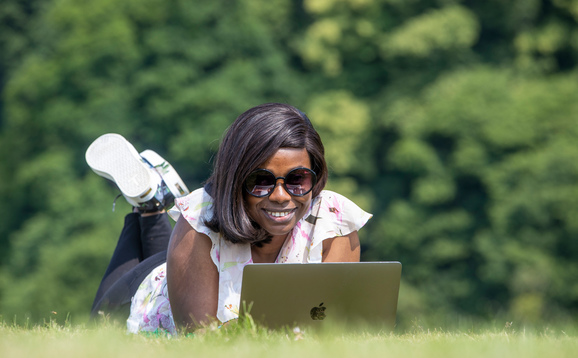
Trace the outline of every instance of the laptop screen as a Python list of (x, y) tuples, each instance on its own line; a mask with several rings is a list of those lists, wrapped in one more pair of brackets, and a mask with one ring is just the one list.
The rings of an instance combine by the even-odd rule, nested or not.
[(329, 324), (351, 326), (369, 326), (392, 331), (395, 325), (398, 297), (401, 274), (401, 262), (359, 262), (353, 263), (268, 264), (251, 264), (244, 267), (241, 298), (241, 315), (249, 313), (254, 320), (266, 326), (273, 328), (289, 326), (321, 326)]

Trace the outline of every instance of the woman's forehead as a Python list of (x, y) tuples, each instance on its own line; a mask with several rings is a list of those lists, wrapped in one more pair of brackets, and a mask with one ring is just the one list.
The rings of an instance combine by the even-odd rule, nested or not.
[(305, 148), (280, 148), (272, 154), (266, 161), (258, 167), (262, 169), (267, 169), (274, 172), (277, 171), (285, 172), (295, 168), (302, 167), (311, 168), (311, 163), (309, 154)]

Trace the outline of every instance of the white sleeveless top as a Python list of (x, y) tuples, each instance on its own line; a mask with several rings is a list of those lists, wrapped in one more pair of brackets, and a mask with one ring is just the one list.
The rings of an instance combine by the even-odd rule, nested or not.
[[(312, 200), (309, 210), (297, 224), (284, 244), (275, 263), (313, 263), (322, 262), (322, 243), (325, 239), (346, 235), (363, 227), (372, 215), (365, 212), (347, 198), (334, 192), (325, 190)], [(234, 244), (224, 239), (220, 234), (210, 230), (203, 222), (212, 217), (213, 200), (203, 188), (201, 188), (175, 201), (175, 207), (168, 212), (175, 221), (181, 214), (197, 232), (207, 235), (213, 241), (210, 255), (219, 272), (219, 286), (217, 319), (222, 323), (238, 317), (243, 267), (252, 262), (250, 244)], [(151, 272), (142, 283), (132, 299), (131, 310), (127, 323), (128, 331), (134, 333), (141, 331), (151, 332), (164, 331), (174, 335), (176, 331), (169, 300), (166, 281), (166, 264), (162, 264)]]

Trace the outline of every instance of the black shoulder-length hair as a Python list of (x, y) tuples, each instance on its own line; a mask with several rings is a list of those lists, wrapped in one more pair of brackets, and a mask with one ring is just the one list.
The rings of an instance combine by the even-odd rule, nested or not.
[(312, 168), (317, 177), (317, 182), (312, 191), (312, 198), (317, 197), (326, 185), (328, 174), (324, 153), (324, 148), (319, 135), (306, 115), (295, 107), (286, 104), (274, 103), (266, 103), (250, 109), (239, 116), (226, 131), (219, 148), (214, 165), (212, 175), (204, 186), (213, 199), (213, 217), (205, 223), (211, 230), (221, 233), (231, 243), (262, 243), (270, 241), (270, 235), (249, 217), (245, 205), (243, 183), (250, 173), (268, 160), (279, 148), (305, 148), (309, 155)]

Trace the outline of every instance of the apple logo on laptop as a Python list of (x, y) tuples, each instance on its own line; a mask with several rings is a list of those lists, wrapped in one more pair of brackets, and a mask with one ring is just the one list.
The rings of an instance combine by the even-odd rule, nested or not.
[(313, 320), (322, 320), (326, 318), (325, 309), (327, 308), (323, 306), (323, 302), (317, 306), (313, 307), (310, 311), (310, 315)]

